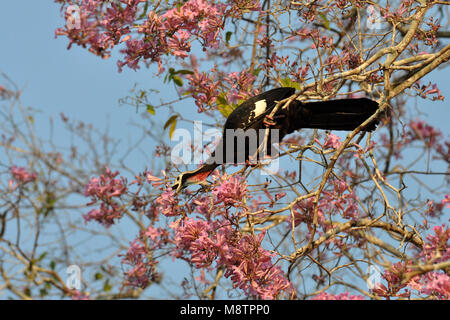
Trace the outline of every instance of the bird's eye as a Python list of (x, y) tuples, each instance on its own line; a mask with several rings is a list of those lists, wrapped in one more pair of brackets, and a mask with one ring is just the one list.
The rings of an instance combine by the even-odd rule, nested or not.
[(175, 181), (174, 185), (178, 185), (181, 184), (181, 175), (177, 176), (177, 177)]

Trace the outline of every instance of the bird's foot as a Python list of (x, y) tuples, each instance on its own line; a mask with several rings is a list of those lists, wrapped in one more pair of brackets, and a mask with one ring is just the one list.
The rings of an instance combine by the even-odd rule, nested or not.
[(275, 119), (272, 116), (268, 115), (266, 115), (263, 122), (267, 127), (276, 125), (276, 124), (273, 120)]
[(258, 163), (254, 161), (249, 161), (248, 158), (245, 162), (246, 166), (249, 167), (255, 167), (259, 164)]

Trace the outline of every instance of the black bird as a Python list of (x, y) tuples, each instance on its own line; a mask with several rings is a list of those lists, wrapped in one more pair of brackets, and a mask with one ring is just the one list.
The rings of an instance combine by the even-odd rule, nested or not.
[[(303, 103), (297, 100), (292, 100), (287, 107), (281, 106), (271, 118), (269, 116), (278, 102), (292, 96), (295, 92), (295, 88), (284, 87), (271, 90), (250, 98), (237, 107), (228, 117), (225, 123), (222, 138), (212, 155), (205, 163), (195, 170), (183, 172), (177, 178), (172, 188), (177, 193), (191, 184), (202, 184), (213, 170), (219, 165), (229, 163), (240, 163), (247, 162), (264, 148), (267, 155), (272, 155), (272, 138), (275, 134), (274, 129), (278, 129), (278, 143), (286, 135), (302, 128), (309, 128), (331, 130), (343, 130), (352, 131), (374, 114), (378, 108), (378, 103), (367, 98), (347, 99)], [(375, 129), (379, 121), (376, 119), (361, 129), (365, 131), (371, 131)], [(232, 149), (227, 149), (227, 136), (233, 138)], [(255, 132), (256, 142), (251, 142), (251, 131)], [(264, 134), (268, 125), (270, 129), (268, 138)], [(262, 146), (263, 140), (267, 142), (266, 147)], [(232, 136), (226, 133), (231, 130)], [(237, 143), (242, 138), (241, 144)], [(226, 153), (232, 151), (232, 155)]]

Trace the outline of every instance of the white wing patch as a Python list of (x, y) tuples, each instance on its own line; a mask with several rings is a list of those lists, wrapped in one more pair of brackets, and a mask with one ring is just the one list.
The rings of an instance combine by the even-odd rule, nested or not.
[(256, 118), (257, 117), (265, 112), (267, 105), (266, 100), (264, 99), (256, 102), (255, 103), (254, 117)]

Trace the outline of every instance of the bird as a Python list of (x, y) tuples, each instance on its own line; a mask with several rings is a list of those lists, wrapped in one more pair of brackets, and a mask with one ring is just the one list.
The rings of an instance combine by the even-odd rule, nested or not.
[[(295, 93), (295, 88), (289, 87), (280, 87), (259, 94), (248, 99), (235, 108), (227, 118), (224, 125), (222, 137), (209, 159), (196, 169), (179, 174), (171, 188), (176, 194), (190, 185), (197, 184), (204, 184), (208, 176), (220, 165), (234, 163), (248, 163), (249, 159), (255, 160), (254, 155), (258, 156), (260, 151), (264, 149), (267, 155), (272, 156), (272, 138), (277, 133), (278, 142), (286, 135), (304, 128), (331, 130), (342, 130), (351, 131), (355, 129), (374, 114), (378, 110), (379, 106), (377, 102), (368, 98), (351, 98), (312, 102), (304, 102), (294, 99), (286, 106), (279, 106), (271, 118), (271, 114), (279, 101), (292, 97)], [(380, 120), (376, 118), (360, 130), (368, 132), (374, 131)], [(257, 132), (266, 132), (269, 126), (267, 137)], [(255, 135), (248, 134), (256, 131)], [(251, 140), (256, 135), (256, 144), (255, 139)], [(226, 147), (231, 145), (233, 149)], [(230, 156), (229, 151), (234, 152)], [(241, 144), (237, 143), (241, 139)]]

